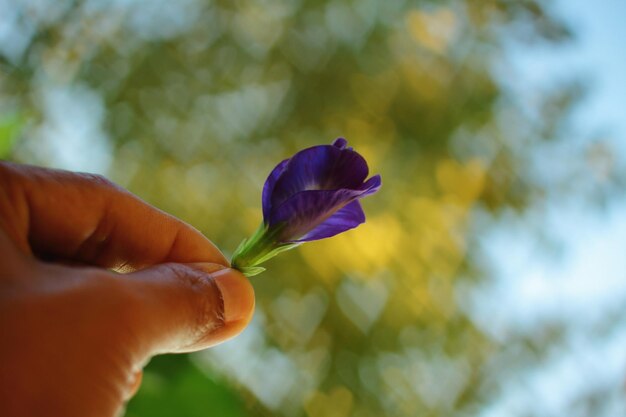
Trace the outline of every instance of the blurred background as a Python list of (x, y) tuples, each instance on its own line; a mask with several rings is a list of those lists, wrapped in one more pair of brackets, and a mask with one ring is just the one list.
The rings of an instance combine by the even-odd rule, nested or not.
[(194, 354), (156, 357), (147, 368), (139, 394), (128, 404), (127, 417), (204, 416), (366, 417), (389, 416), (626, 416), (626, 130), (626, 48), (626, 3), (616, 0), (515, 0), (349, 0), (233, 0), (0, 0), (0, 157), (25, 163), (102, 173), (154, 205), (196, 226), (229, 255), (261, 222), (260, 197), (263, 180), (276, 163), (301, 149), (343, 136), (369, 160), (372, 173), (383, 174), (382, 192), (364, 201), (367, 224), (327, 241), (310, 243), (270, 261), (267, 272), (252, 279), (259, 300), (254, 322), (240, 337), (216, 348)]

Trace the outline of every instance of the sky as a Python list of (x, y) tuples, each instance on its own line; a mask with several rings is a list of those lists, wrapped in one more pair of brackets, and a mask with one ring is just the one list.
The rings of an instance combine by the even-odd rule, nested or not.
[(622, 157), (626, 156), (626, 107), (623, 102), (626, 92), (626, 23), (626, 3), (622, 0), (601, 0), (597, 2), (591, 2), (584, 0), (558, 0), (554, 2), (553, 10), (571, 24), (575, 33), (575, 38), (571, 47), (554, 49), (549, 47), (535, 49), (530, 53), (526, 50), (521, 50), (514, 57), (515, 63), (520, 69), (520, 73), (531, 82), (541, 85), (552, 82), (556, 79), (571, 78), (572, 74), (581, 74), (591, 85), (590, 95), (576, 113), (577, 125), (585, 132), (595, 132), (602, 131), (618, 145)]

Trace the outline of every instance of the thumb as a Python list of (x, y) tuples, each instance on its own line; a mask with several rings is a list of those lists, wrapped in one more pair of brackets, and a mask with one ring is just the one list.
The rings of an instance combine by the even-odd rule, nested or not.
[(247, 278), (238, 271), (216, 264), (207, 263), (185, 264), (168, 263), (155, 266), (123, 276), (132, 293), (137, 314), (136, 319), (140, 342), (145, 353), (149, 355), (171, 352), (188, 352), (213, 346), (229, 339), (240, 333), (251, 320), (254, 309), (254, 291)]

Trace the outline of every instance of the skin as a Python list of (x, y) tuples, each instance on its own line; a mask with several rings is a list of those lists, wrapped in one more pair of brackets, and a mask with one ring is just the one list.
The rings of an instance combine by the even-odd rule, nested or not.
[(114, 416), (122, 414), (125, 403), (139, 388), (142, 368), (155, 354), (195, 351), (215, 345), (240, 333), (250, 321), (254, 308), (254, 292), (248, 280), (237, 271), (230, 269), (228, 262), (216, 247), (193, 227), (153, 207), (102, 177), (0, 162), (0, 416)]

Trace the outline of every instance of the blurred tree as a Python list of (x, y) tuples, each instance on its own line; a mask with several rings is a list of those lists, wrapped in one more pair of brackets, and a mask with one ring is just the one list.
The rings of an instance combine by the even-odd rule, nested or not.
[[(498, 393), (498, 382), (516, 369), (536, 363), (537, 351), (559, 338), (559, 330), (510, 340), (507, 350), (473, 324), (459, 300), (462, 289), (488, 280), (490, 271), (478, 261), (475, 240), (484, 221), (512, 211), (521, 212), (562, 187), (558, 182), (537, 180), (535, 157), (548, 142), (563, 142), (568, 112), (583, 91), (578, 83), (563, 83), (553, 91), (539, 92), (530, 104), (510, 87), (516, 75), (507, 60), (507, 47), (548, 42), (559, 44), (570, 38), (569, 30), (550, 14), (549, 2), (492, 0), (471, 1), (237, 1), (119, 2), (93, 1), (23, 1), (9, 5), (3, 19), (11, 29), (0, 37), (0, 111), (31, 115), (13, 148), (14, 119), (0, 125), (0, 153), (21, 161), (79, 169), (100, 170), (151, 203), (195, 225), (228, 252), (260, 222), (260, 189), (273, 164), (302, 148), (345, 135), (383, 177), (383, 192), (366, 202), (367, 225), (329, 241), (309, 244), (270, 263), (268, 272), (255, 279), (259, 314), (246, 334), (222, 347), (195, 355), (158, 358), (147, 369), (144, 385), (127, 410), (129, 416), (187, 415), (349, 417), (474, 415)], [(568, 171), (564, 177), (570, 183), (582, 174)], [(569, 162), (579, 167), (588, 164), (582, 159)]]

